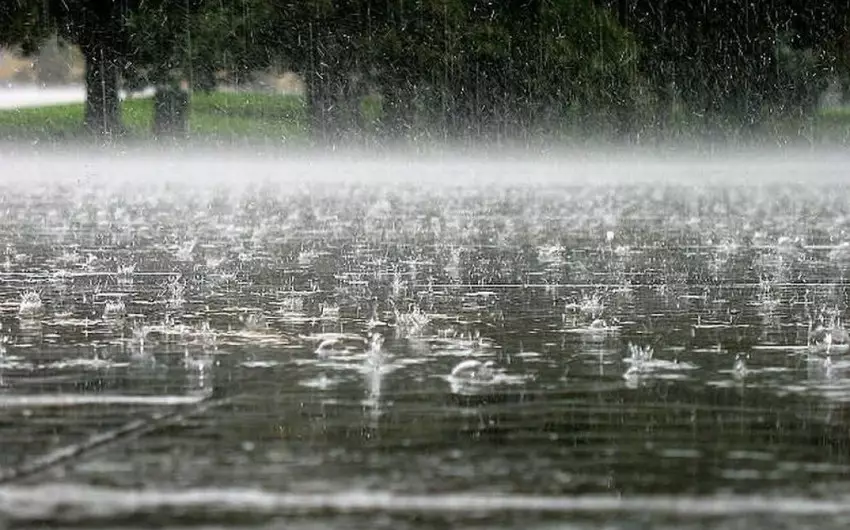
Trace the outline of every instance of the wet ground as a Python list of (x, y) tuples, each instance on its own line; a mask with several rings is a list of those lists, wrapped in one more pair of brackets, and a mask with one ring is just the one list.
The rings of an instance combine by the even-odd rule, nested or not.
[(10, 526), (389, 528), (845, 528), (848, 522), (850, 364), (842, 338), (850, 263), (850, 206), (836, 159), (753, 161), (569, 162), (425, 163), (174, 157), (14, 156), (7, 159), (0, 189), (0, 315), (3, 343), (0, 368), (0, 519)]

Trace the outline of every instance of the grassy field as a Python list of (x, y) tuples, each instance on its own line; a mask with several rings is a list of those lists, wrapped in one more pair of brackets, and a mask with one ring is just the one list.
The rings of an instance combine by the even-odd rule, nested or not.
[[(260, 143), (275, 145), (309, 145), (309, 122), (304, 98), (296, 95), (278, 95), (254, 93), (215, 92), (194, 94), (191, 101), (189, 125), (191, 141), (202, 143)], [(71, 104), (12, 110), (0, 110), (0, 140), (36, 143), (90, 143), (100, 141), (86, 132), (83, 126), (83, 104)], [(727, 139), (732, 145), (767, 144), (787, 144), (829, 146), (850, 144), (850, 109), (826, 109), (815, 116), (795, 121), (784, 121), (761, 125), (746, 137), (733, 135)], [(155, 140), (152, 132), (153, 102), (149, 99), (126, 100), (122, 106), (122, 116), (127, 132), (122, 141), (143, 143)], [(683, 124), (679, 127), (671, 127), (675, 136), (664, 141), (672, 144), (705, 141), (696, 124)], [(368, 123), (376, 124), (380, 113), (380, 102), (369, 102), (362, 114)], [(588, 141), (595, 136), (584, 131), (574, 139)], [(654, 143), (651, 133), (646, 138), (649, 144)], [(569, 138), (563, 138), (569, 144)]]
[(815, 143), (833, 143), (843, 145), (850, 145), (850, 108), (836, 108), (822, 110), (812, 121), (812, 132)]
[[(189, 126), (191, 136), (196, 139), (229, 141), (246, 140), (260, 140), (278, 142), (302, 142), (307, 140), (307, 115), (303, 98), (292, 95), (268, 95), (264, 94), (216, 92), (208, 94), (198, 93), (194, 94), (191, 102)], [(84, 109), (82, 103), (10, 110), (0, 110), (0, 138), (11, 141), (38, 142), (86, 141), (89, 137), (83, 126)], [(133, 99), (122, 102), (122, 119), (127, 132), (126, 139), (130, 141), (152, 140), (153, 104), (152, 99)]]

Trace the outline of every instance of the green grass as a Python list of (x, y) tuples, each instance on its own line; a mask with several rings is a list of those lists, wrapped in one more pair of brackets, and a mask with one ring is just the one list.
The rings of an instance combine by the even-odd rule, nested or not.
[(273, 141), (296, 141), (306, 139), (308, 130), (307, 108), (303, 99), (298, 96), (249, 93), (237, 93), (215, 92), (217, 93), (194, 95), (191, 103), (190, 124), (190, 132), (193, 137), (227, 139), (265, 139)]
[[(305, 145), (309, 143), (309, 120), (305, 101), (301, 96), (252, 93), (215, 92), (193, 94), (190, 105), (189, 129), (192, 142), (285, 144)], [(83, 104), (71, 104), (12, 110), (0, 110), (0, 140), (40, 143), (97, 142), (97, 138), (87, 133), (83, 126)], [(815, 116), (797, 120), (781, 120), (763, 124), (750, 133), (750, 137), (740, 135), (731, 137), (730, 142), (748, 144), (754, 139), (771, 143), (827, 145), (850, 145), (850, 109), (824, 109)], [(123, 102), (122, 117), (127, 133), (123, 140), (131, 142), (147, 142), (155, 140), (152, 130), (153, 102), (149, 99), (136, 99)], [(380, 119), (380, 99), (365, 98), (360, 109), (366, 132), (377, 132)], [(668, 140), (675, 143), (702, 138), (699, 124), (682, 123), (680, 127), (670, 127), (674, 134)], [(576, 130), (570, 130), (562, 140), (567, 144), (576, 139), (594, 137), (578, 125)]]
[(47, 138), (60, 140), (73, 138), (79, 134), (82, 128), (83, 112), (83, 105), (70, 104), (45, 107), (20, 109), (0, 111), (0, 137), (11, 140), (36, 140), (42, 138)]
[(850, 144), (850, 108), (835, 108), (822, 110), (813, 120), (812, 127), (817, 140), (845, 145)]
[[(196, 93), (191, 97), (189, 125), (192, 139), (225, 141), (260, 140), (277, 142), (292, 141), (304, 141), (307, 137), (307, 114), (303, 98), (297, 96), (216, 92), (208, 94)], [(31, 142), (46, 141), (84, 141), (92, 138), (83, 127), (84, 108), (81, 103), (9, 110), (0, 110), (0, 139)], [(149, 99), (136, 99), (122, 102), (122, 118), (128, 140), (153, 140), (153, 101)]]

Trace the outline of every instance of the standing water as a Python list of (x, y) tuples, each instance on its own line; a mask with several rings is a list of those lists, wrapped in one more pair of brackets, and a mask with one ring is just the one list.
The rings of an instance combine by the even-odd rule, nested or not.
[(12, 525), (184, 527), (214, 523), (230, 527), (495, 528), (703, 528), (846, 528), (850, 520), (848, 499), (850, 383), (846, 322), (850, 265), (850, 207), (842, 178), (848, 159), (807, 157), (718, 159), (442, 160), (277, 159), (261, 156), (106, 156), (11, 155), (3, 161), (0, 257), (0, 521)]

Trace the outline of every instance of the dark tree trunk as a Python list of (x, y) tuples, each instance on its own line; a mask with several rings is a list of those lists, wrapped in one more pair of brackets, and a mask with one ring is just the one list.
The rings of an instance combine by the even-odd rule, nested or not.
[(473, 91), (468, 87), (462, 85), (454, 87), (446, 109), (446, 137), (456, 142), (463, 141), (467, 141), (472, 137), (475, 125), (475, 104), (470, 95)]
[(90, 131), (106, 135), (124, 132), (121, 123), (119, 89), (119, 74), (120, 68), (118, 51), (106, 42), (102, 42), (93, 39), (94, 43), (81, 46), (85, 61), (86, 101), (84, 124)]
[(310, 79), (307, 87), (308, 95), (308, 107), (310, 122), (310, 129), (314, 141), (320, 143), (330, 143), (332, 140), (332, 134), (334, 130), (334, 121), (333, 117), (334, 113), (333, 103), (328, 84), (328, 79), (316, 72), (311, 72)]
[(154, 133), (156, 137), (184, 137), (188, 136), (189, 93), (178, 86), (169, 85), (158, 87), (154, 99)]
[(844, 73), (841, 78), (840, 84), (841, 98), (841, 103), (844, 105), (850, 104), (850, 76)]
[(615, 118), (615, 123), (618, 139), (627, 143), (632, 143), (635, 139), (635, 123), (634, 110), (635, 106), (631, 100), (629, 92), (628, 81), (618, 77), (613, 81), (612, 86), (614, 93), (614, 102), (613, 102)]
[(342, 140), (349, 124), (346, 119), (346, 113), (350, 102), (344, 97), (347, 92), (347, 77), (339, 72), (328, 70), (320, 72), (313, 72), (310, 76), (308, 87), (308, 98), (311, 130), (314, 141), (322, 144), (335, 145)]
[(413, 126), (414, 116), (413, 100), (414, 94), (412, 89), (405, 80), (393, 79), (382, 91), (382, 109), (383, 113), (381, 126), (382, 134), (387, 140), (392, 141), (402, 140), (409, 136)]

